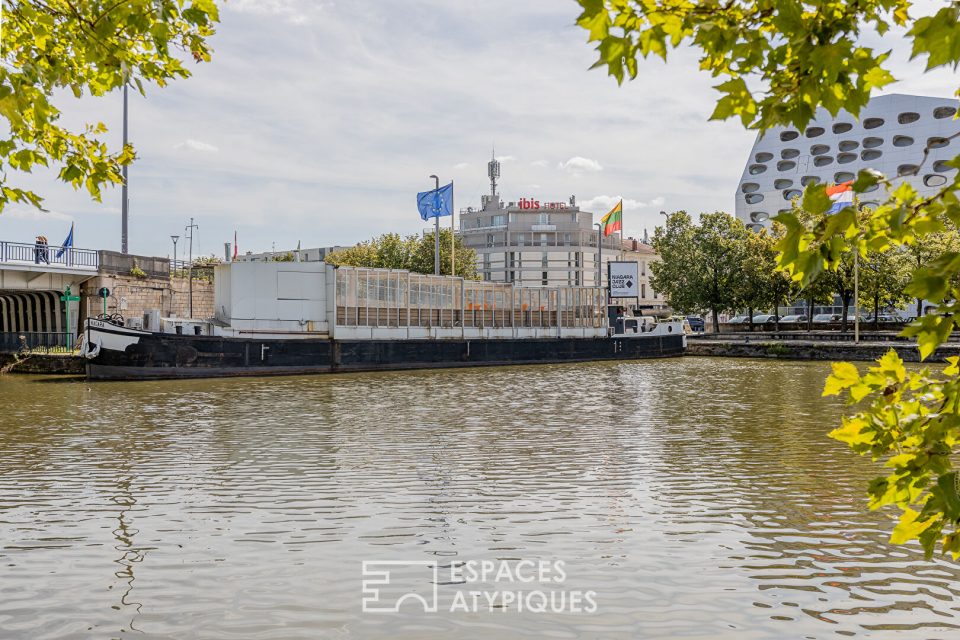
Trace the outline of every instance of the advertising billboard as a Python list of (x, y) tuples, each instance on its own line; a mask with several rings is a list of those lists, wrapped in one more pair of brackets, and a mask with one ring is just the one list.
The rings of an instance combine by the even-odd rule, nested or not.
[(637, 262), (619, 261), (612, 261), (607, 263), (608, 271), (609, 294), (611, 298), (639, 298), (639, 266)]

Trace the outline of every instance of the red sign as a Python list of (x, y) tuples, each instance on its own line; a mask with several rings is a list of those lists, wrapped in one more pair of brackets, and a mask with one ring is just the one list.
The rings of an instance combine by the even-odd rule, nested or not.
[(545, 209), (557, 210), (560, 209), (566, 209), (568, 205), (562, 202), (552, 202), (540, 203), (540, 201), (529, 198), (521, 198), (518, 202), (518, 208), (522, 210)]

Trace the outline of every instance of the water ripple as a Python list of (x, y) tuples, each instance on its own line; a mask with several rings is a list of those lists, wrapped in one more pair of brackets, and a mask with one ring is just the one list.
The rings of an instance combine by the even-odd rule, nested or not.
[[(872, 468), (825, 437), (842, 408), (819, 397), (826, 364), (685, 358), (667, 361), (238, 380), (89, 384), (7, 376), (0, 385), (0, 638), (111, 638), (126, 634), (151, 638), (612, 638), (955, 637), (960, 626), (960, 568), (940, 559), (926, 562), (917, 547), (889, 547), (890, 514), (866, 512), (862, 488)], [(595, 590), (598, 609), (594, 614), (542, 613), (497, 608), (492, 612), (361, 614), (361, 563), (366, 560), (436, 560), (445, 569), (467, 560), (564, 560), (567, 590)], [(464, 585), (442, 580), (437, 589), (447, 598)]]

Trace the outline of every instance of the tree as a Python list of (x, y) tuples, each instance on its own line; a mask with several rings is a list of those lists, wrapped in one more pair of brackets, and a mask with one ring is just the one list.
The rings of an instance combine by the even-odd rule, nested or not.
[(669, 302), (672, 308), (682, 313), (691, 313), (703, 311), (703, 307), (695, 296), (693, 284), (698, 257), (695, 253), (693, 238), (694, 226), (690, 217), (685, 211), (679, 211), (668, 216), (664, 227), (656, 227), (653, 240), (653, 245), (660, 259), (650, 263), (651, 277), (650, 281), (652, 289), (661, 293)]
[(776, 252), (765, 229), (758, 233), (752, 233), (747, 235), (741, 278), (738, 283), (740, 294), (741, 303), (748, 311), (750, 331), (754, 328), (753, 318), (755, 309), (765, 309), (774, 304), (770, 284), (771, 274), (776, 272)]
[[(943, 3), (933, 14), (917, 17), (909, 0), (823, 0), (814, 4), (796, 0), (730, 0), (726, 2), (693, 2), (686, 0), (578, 0), (584, 10), (577, 21), (597, 44), (598, 63), (619, 81), (638, 75), (638, 58), (654, 54), (666, 59), (668, 49), (686, 42), (701, 50), (701, 68), (724, 80), (715, 87), (721, 94), (711, 118), (739, 117), (744, 126), (762, 131), (776, 125), (790, 125), (804, 130), (819, 106), (836, 116), (842, 108), (857, 117), (873, 90), (896, 80), (887, 68), (889, 57), (861, 44), (866, 32), (886, 33), (892, 27), (902, 28), (915, 58), (925, 58), (927, 70), (960, 64), (960, 2)], [(862, 411), (848, 418), (830, 436), (848, 444), (855, 451), (885, 462), (887, 472), (870, 483), (871, 508), (894, 505), (902, 512), (890, 540), (896, 544), (918, 539), (928, 556), (938, 547), (960, 558), (960, 492), (952, 458), (960, 441), (960, 358), (950, 357), (943, 372), (907, 371), (893, 350), (863, 375), (850, 363), (836, 363), (823, 391), (827, 395), (845, 393), (851, 404), (862, 403)], [(828, 272), (836, 272), (856, 251), (863, 260), (872, 252), (887, 252), (923, 244), (932, 234), (943, 233), (960, 221), (960, 170), (932, 195), (921, 197), (907, 182), (896, 183), (874, 171), (860, 172), (852, 187), (856, 195), (883, 186), (887, 198), (865, 216), (850, 207), (826, 216), (832, 204), (823, 185), (807, 184), (801, 206), (812, 215), (809, 220), (790, 212), (776, 216), (787, 230), (779, 244), (779, 266), (805, 289)], [(926, 360), (960, 325), (960, 252), (945, 249), (922, 266), (913, 265), (906, 293), (938, 305), (938, 313), (921, 316), (904, 334), (916, 337), (921, 358)], [(918, 176), (933, 145), (929, 140), (913, 167), (901, 170)], [(946, 164), (960, 169), (960, 155)]]
[(849, 323), (848, 318), (855, 287), (855, 264), (852, 255), (843, 255), (833, 269), (823, 273), (823, 277), (833, 293), (840, 297), (842, 310), (841, 314), (841, 333), (846, 333)]
[(813, 279), (804, 286), (800, 291), (798, 296), (807, 302), (807, 330), (811, 332), (813, 323), (814, 309), (816, 304), (825, 304), (831, 302), (833, 298), (833, 291), (829, 280), (824, 273), (818, 277)]
[(718, 314), (737, 308), (741, 302), (738, 284), (741, 274), (740, 268), (746, 252), (747, 230), (739, 220), (722, 212), (701, 215), (699, 224), (694, 225), (685, 211), (669, 215), (666, 227), (657, 227), (653, 245), (662, 260), (651, 264), (652, 275), (651, 287), (667, 295), (672, 306), (683, 313), (707, 308), (711, 313), (714, 332), (719, 332)]
[[(324, 259), (328, 264), (374, 268), (403, 269), (418, 273), (433, 274), (435, 252), (433, 232), (422, 235), (411, 235), (404, 238), (395, 233), (388, 233), (351, 247), (332, 252)], [(460, 237), (455, 237), (455, 249), (456, 275), (469, 279), (477, 279), (476, 252), (464, 246)], [(443, 228), (440, 235), (441, 247), (441, 275), (450, 275), (450, 249), (451, 231)]]
[(910, 255), (905, 251), (870, 252), (860, 265), (859, 292), (861, 305), (872, 309), (874, 324), (876, 330), (881, 308), (895, 308), (910, 300), (905, 291), (910, 271)]
[(77, 189), (84, 188), (99, 202), (103, 185), (121, 183), (121, 168), (136, 158), (131, 145), (112, 153), (100, 139), (107, 129), (102, 123), (87, 125), (82, 132), (72, 132), (58, 124), (62, 110), (53, 103), (58, 90), (69, 90), (77, 99), (85, 93), (99, 97), (129, 82), (143, 94), (149, 83), (162, 87), (172, 80), (190, 76), (183, 60), (208, 61), (211, 53), (207, 42), (219, 17), (215, 0), (133, 0), (126, 2), (102, 0), (2, 0), (2, 63), (0, 67), (0, 114), (7, 124), (0, 138), (0, 212), (9, 202), (25, 202), (41, 208), (41, 195), (9, 184), (7, 170), (30, 172), (36, 166), (59, 168), (58, 178)]
[[(926, 234), (921, 241), (912, 242), (906, 245), (906, 251), (910, 258), (911, 265), (917, 269), (928, 267), (938, 258), (948, 251), (955, 251), (960, 250), (960, 237), (956, 231), (948, 227), (945, 231)], [(916, 317), (924, 316), (924, 310), (922, 306), (922, 298), (916, 298)]]
[(782, 234), (782, 228), (775, 224), (769, 233), (766, 229), (747, 235), (744, 260), (742, 266), (742, 277), (739, 284), (742, 302), (747, 307), (751, 317), (750, 322), (752, 331), (752, 318), (754, 309), (762, 309), (773, 308), (775, 319), (775, 327), (779, 331), (779, 309), (798, 293), (799, 288), (789, 275), (777, 269), (777, 235)]
[[(411, 256), (410, 270), (421, 273), (434, 273), (435, 253), (435, 232), (427, 232), (419, 240)], [(461, 237), (454, 236), (456, 245), (455, 250), (456, 274), (467, 279), (478, 279), (476, 252), (464, 245)], [(440, 274), (445, 275), (450, 275), (451, 257), (451, 237), (452, 231), (448, 229), (440, 229)]]

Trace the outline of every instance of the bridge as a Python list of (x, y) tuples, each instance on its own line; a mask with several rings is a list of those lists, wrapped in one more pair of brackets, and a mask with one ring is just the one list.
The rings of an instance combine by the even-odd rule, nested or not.
[(65, 345), (67, 332), (76, 335), (78, 328), (79, 306), (78, 302), (70, 302), (70, 327), (67, 326), (64, 303), (59, 298), (69, 285), (75, 295), (83, 282), (97, 275), (100, 264), (100, 252), (96, 250), (57, 246), (46, 246), (16, 242), (0, 241), (0, 350), (15, 348), (19, 344), (20, 336), (24, 335), (30, 346), (56, 347)]

